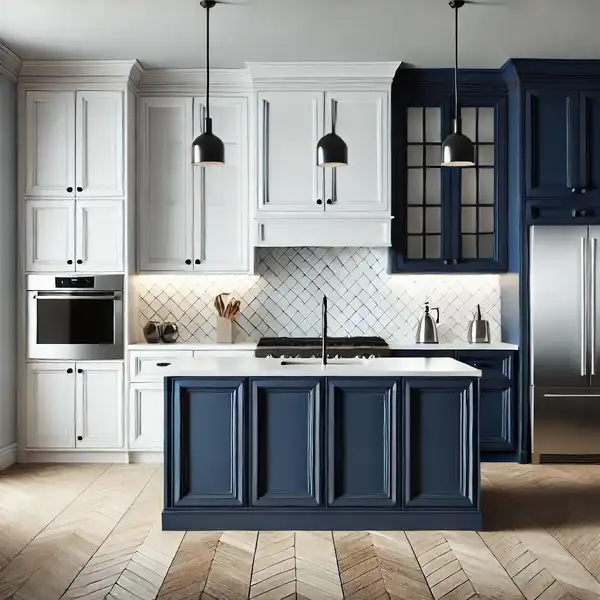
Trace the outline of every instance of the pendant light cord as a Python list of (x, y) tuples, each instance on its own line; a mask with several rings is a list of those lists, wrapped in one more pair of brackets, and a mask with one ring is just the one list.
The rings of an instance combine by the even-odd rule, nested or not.
[(206, 119), (208, 123), (210, 119), (210, 72), (209, 66), (210, 38), (210, 7), (206, 7), (207, 12), (206, 17), (207, 18), (206, 25), (206, 90)]
[(459, 9), (457, 5), (454, 10), (455, 10), (455, 75), (454, 79), (455, 97), (455, 117), (456, 123), (455, 127), (458, 127), (459, 114), (458, 97), (458, 79), (459, 57), (458, 38), (459, 32), (459, 28), (458, 13)]

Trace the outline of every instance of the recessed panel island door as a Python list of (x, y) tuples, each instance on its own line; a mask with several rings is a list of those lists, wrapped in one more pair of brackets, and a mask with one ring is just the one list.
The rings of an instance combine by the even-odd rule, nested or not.
[(322, 385), (321, 380), (308, 378), (287, 378), (270, 380), (254, 380), (250, 381), (251, 407), (251, 432), (250, 503), (255, 506), (277, 506), (281, 507), (304, 506), (315, 506), (321, 504), (321, 405)]
[(165, 458), (167, 477), (172, 482), (167, 491), (164, 505), (178, 507), (229, 506), (242, 505), (244, 498), (244, 467), (243, 454), (244, 432), (244, 383), (242, 379), (226, 378), (183, 379), (170, 384), (176, 386), (166, 405), (166, 423), (172, 423), (175, 430), (166, 433), (167, 444)]

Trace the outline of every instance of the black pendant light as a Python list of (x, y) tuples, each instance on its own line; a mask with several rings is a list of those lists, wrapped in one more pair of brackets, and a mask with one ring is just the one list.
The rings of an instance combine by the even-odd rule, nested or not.
[(442, 146), (442, 166), (453, 167), (470, 167), (475, 165), (475, 152), (473, 142), (461, 132), (461, 126), (460, 112), (458, 100), (458, 71), (459, 67), (458, 52), (458, 10), (465, 4), (465, 0), (452, 0), (449, 4), (451, 8), (455, 11), (455, 62), (454, 85), (455, 116), (454, 123), (454, 132), (445, 139)]
[(332, 107), (332, 132), (327, 134), (320, 139), (317, 146), (317, 166), (325, 168), (348, 166), (348, 149), (346, 144), (342, 138), (334, 132), (337, 118), (337, 103), (333, 100)]
[(210, 117), (210, 101), (209, 97), (210, 89), (210, 65), (209, 61), (210, 37), (210, 9), (216, 5), (216, 0), (203, 0), (200, 4), (206, 11), (206, 107), (204, 132), (194, 140), (192, 147), (192, 164), (195, 166), (216, 166), (224, 164), (224, 145), (220, 138), (214, 135), (212, 131), (212, 121)]

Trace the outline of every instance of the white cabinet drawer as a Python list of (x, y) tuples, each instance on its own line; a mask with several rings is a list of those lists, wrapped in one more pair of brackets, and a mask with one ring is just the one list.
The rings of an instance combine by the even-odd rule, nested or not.
[(201, 359), (206, 357), (215, 358), (248, 358), (253, 356), (255, 352), (248, 350), (213, 350), (209, 351), (203, 350), (194, 351), (193, 355), (195, 359)]
[(130, 381), (157, 381), (161, 379), (161, 363), (173, 363), (179, 360), (192, 359), (195, 353), (190, 350), (184, 350), (162, 351), (159, 350), (155, 351), (145, 351), (137, 353), (134, 352), (130, 353)]

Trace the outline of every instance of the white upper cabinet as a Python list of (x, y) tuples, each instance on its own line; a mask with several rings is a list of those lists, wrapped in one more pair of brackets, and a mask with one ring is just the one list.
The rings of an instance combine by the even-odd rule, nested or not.
[(335, 130), (344, 140), (348, 147), (348, 166), (325, 170), (326, 182), (326, 211), (331, 212), (367, 212), (371, 213), (388, 211), (390, 206), (389, 195), (390, 180), (389, 161), (390, 134), (388, 125), (389, 97), (388, 92), (378, 91), (336, 91), (326, 93), (326, 131), (331, 131), (333, 117), (335, 116)]
[(27, 91), (26, 96), (26, 181), (25, 192), (27, 196), (58, 198), (71, 198), (75, 196), (75, 94), (71, 92), (53, 92)]
[(258, 123), (259, 211), (272, 212), (324, 212), (323, 172), (316, 165), (316, 148), (324, 130), (324, 93), (317, 91), (264, 91), (258, 93)]
[(75, 200), (27, 200), (25, 204), (25, 254), (26, 270), (30, 272), (52, 272), (71, 271), (75, 269)]
[(75, 363), (59, 362), (56, 363), (36, 363), (27, 365), (26, 444), (28, 448), (75, 448)]
[(104, 362), (76, 363), (76, 386), (75, 421), (76, 448), (120, 448), (123, 444), (123, 368), (120, 363)]
[(191, 159), (191, 148), (193, 140), (193, 98), (150, 97), (139, 99), (138, 111), (138, 268), (142, 271), (192, 271), (194, 258), (193, 178)]
[(76, 93), (76, 191), (78, 197), (87, 198), (124, 197), (124, 156), (123, 133), (124, 125), (123, 96), (122, 92), (104, 91), (82, 91)]
[[(225, 148), (225, 165), (194, 169), (194, 270), (209, 272), (239, 272), (248, 270), (248, 239), (249, 235), (248, 218), (249, 209), (248, 152), (247, 98), (216, 98), (211, 101), (211, 115), (214, 133), (223, 141)], [(203, 131), (205, 106), (204, 99), (195, 99), (194, 110), (195, 137)]]
[(75, 250), (76, 260), (76, 270), (83, 272), (123, 272), (123, 239), (124, 235), (123, 226), (123, 202), (119, 200), (98, 200), (89, 199), (76, 201), (76, 246)]
[(124, 124), (123, 93), (118, 91), (79, 91), (75, 92), (43, 91), (26, 91), (26, 163), (25, 167), (26, 175), (25, 195), (30, 197), (57, 198), (91, 197), (102, 198), (118, 198), (124, 196), (124, 155), (123, 134)]

